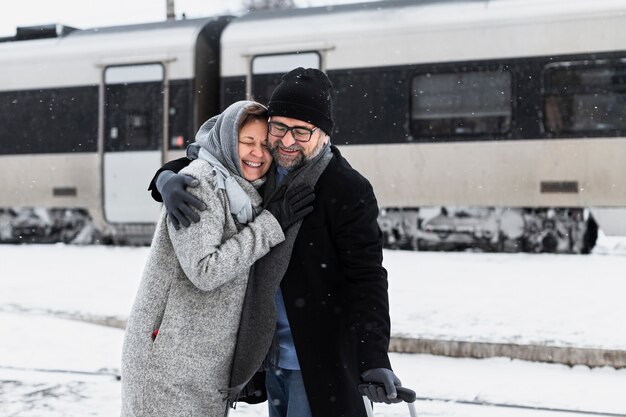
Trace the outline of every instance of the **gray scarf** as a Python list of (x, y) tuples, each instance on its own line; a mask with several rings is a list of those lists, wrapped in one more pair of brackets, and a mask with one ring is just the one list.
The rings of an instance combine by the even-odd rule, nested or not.
[[(265, 256), (257, 261), (251, 269), (246, 291), (231, 374), (231, 381), (227, 396), (230, 404), (237, 400), (240, 392), (262, 366), (273, 342), (276, 326), (277, 316), (275, 302), (275, 294), (289, 264), (293, 247), (302, 221), (291, 226), (285, 233), (285, 241), (275, 247)], [(321, 175), (332, 158), (331, 145), (326, 145), (318, 155), (299, 170), (289, 173), (280, 187), (276, 188), (275, 169), (270, 169), (264, 193), (264, 204), (276, 198), (283, 198), (286, 190), (301, 184), (307, 184), (314, 187)]]
[[(201, 148), (194, 148), (193, 143), (188, 149), (188, 156), (197, 158), (207, 161), (212, 167), (218, 188), (225, 190), (229, 201), (230, 211), (240, 224), (246, 224), (254, 219), (258, 213), (253, 206), (250, 197), (237, 182), (235, 175), (243, 179), (243, 173), (239, 162), (238, 147), (238, 123), (246, 106), (253, 102), (247, 101), (240, 101), (231, 105), (222, 113), (207, 120), (200, 128), (196, 136), (196, 142)], [(259, 186), (255, 181), (253, 185)]]

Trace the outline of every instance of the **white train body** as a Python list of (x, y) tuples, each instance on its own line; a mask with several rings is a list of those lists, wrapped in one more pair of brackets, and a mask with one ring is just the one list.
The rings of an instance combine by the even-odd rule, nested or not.
[[(84, 208), (102, 231), (122, 233), (153, 223), (158, 209), (144, 188), (160, 163), (179, 155), (201, 121), (238, 99), (253, 98), (265, 103), (281, 74), (297, 66), (317, 67), (327, 72), (334, 85), (336, 128), (331, 137), (351, 163), (372, 182), (381, 207), (381, 224), (390, 245), (432, 248), (455, 248), (476, 245), (503, 250), (587, 252), (593, 244), (595, 221), (606, 234), (626, 234), (626, 3), (620, 0), (514, 0), (421, 2), (394, 0), (378, 3), (252, 13), (239, 18), (166, 23), (75, 32), (58, 38), (0, 43), (0, 100), (7, 92), (88, 86), (98, 97), (87, 151), (49, 152), (0, 152), (0, 207)], [(163, 91), (162, 104), (155, 111), (161, 124), (145, 149), (112, 145), (116, 117), (109, 105), (108, 88), (140, 81), (158, 84)], [(181, 107), (169, 90), (192, 85)], [(183, 111), (185, 120), (171, 120)], [(51, 141), (63, 141), (64, 137), (49, 137)]]

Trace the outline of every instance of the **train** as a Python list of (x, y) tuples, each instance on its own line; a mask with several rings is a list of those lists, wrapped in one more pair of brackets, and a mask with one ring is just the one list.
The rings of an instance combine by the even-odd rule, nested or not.
[(599, 233), (626, 236), (626, 3), (621, 0), (390, 0), (332, 6), (252, 12), (239, 16), (220, 16), (81, 30), (56, 24), (16, 29), (16, 35), (0, 40), (0, 242), (149, 242), (160, 208), (145, 190), (154, 172), (166, 161), (182, 156), (200, 124), (236, 100), (253, 99), (265, 104), (283, 74), (297, 66), (325, 70), (333, 84), (335, 128), (330, 138), (352, 164), (371, 181), (381, 208), (379, 222), (387, 247), (418, 250), (480, 250), (514, 252), (590, 253)]

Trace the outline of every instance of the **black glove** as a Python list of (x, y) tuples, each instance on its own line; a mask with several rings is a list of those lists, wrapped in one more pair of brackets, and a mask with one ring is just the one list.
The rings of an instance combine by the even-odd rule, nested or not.
[(365, 371), (361, 376), (361, 380), (371, 384), (363, 384), (359, 386), (359, 392), (373, 402), (383, 402), (387, 404), (396, 403), (403, 401), (397, 396), (396, 387), (401, 387), (401, 382), (397, 376), (390, 370), (385, 368), (376, 368)]
[(277, 220), (284, 232), (291, 225), (300, 220), (313, 211), (312, 203), (315, 198), (314, 192), (312, 187), (306, 184), (302, 184), (286, 191), (283, 197), (276, 197), (267, 204), (266, 208)]
[(206, 209), (205, 204), (200, 200), (186, 191), (186, 187), (195, 187), (200, 183), (196, 179), (190, 176), (182, 174), (176, 174), (171, 171), (163, 171), (159, 176), (156, 183), (157, 189), (161, 194), (165, 206), (171, 222), (175, 229), (179, 230), (181, 224), (185, 227), (189, 227), (192, 222), (198, 222), (200, 217), (191, 207), (191, 206), (201, 211)]

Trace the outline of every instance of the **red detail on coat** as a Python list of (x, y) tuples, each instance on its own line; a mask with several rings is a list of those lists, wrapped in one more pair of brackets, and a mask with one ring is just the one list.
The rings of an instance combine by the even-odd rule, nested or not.
[(152, 332), (151, 337), (151, 338), (153, 342), (156, 338), (158, 334), (159, 330), (158, 328), (156, 329)]

